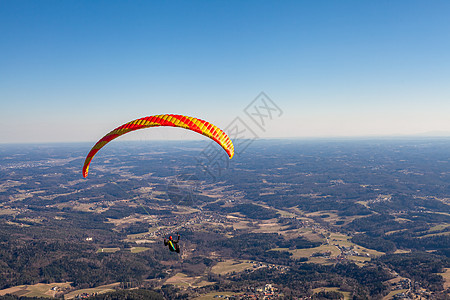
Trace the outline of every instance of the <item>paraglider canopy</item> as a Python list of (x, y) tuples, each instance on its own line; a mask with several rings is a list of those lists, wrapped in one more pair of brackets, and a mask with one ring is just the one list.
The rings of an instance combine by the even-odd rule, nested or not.
[(210, 138), (219, 144), (227, 153), (230, 159), (234, 156), (234, 147), (232, 142), (225, 132), (216, 126), (206, 121), (192, 117), (180, 115), (164, 114), (145, 117), (128, 122), (116, 128), (107, 134), (95, 144), (86, 157), (83, 167), (83, 177), (87, 177), (90, 163), (97, 152), (109, 142), (118, 137), (129, 132), (145, 128), (161, 126), (167, 126), (178, 127), (188, 129), (199, 133)]

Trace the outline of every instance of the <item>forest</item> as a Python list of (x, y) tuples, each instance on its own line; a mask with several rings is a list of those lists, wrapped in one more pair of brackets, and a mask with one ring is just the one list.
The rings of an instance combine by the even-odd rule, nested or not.
[[(380, 299), (395, 290), (393, 279), (411, 282), (409, 292), (418, 294), (423, 290), (431, 297), (446, 299), (445, 279), (442, 275), (450, 266), (450, 204), (450, 171), (446, 163), (450, 143), (445, 141), (285, 142), (259, 141), (223, 170), (219, 179), (205, 178), (193, 157), (196, 142), (186, 144), (186, 148), (175, 147), (168, 152), (163, 144), (156, 145), (151, 149), (160, 156), (133, 155), (148, 150), (149, 144), (125, 143), (111, 148), (110, 156), (100, 157), (88, 180), (80, 180), (79, 166), (82, 162), (82, 148), (63, 148), (41, 153), (39, 146), (13, 159), (0, 159), (0, 178), (6, 179), (0, 186), (0, 289), (40, 283), (71, 282), (71, 290), (96, 287), (113, 283), (142, 288), (136, 292), (119, 289), (116, 294), (97, 295), (97, 299), (120, 299), (128, 297), (161, 297), (181, 299), (212, 292), (227, 291), (252, 293), (260, 284), (271, 283), (287, 298), (340, 299), (345, 294), (357, 299)], [(177, 232), (181, 234), (182, 255), (175, 256), (163, 247), (163, 238)], [(175, 284), (164, 284), (175, 280), (177, 274), (192, 278), (199, 278), (208, 284), (186, 288)], [(229, 263), (248, 267), (227, 273), (214, 270)], [(72, 158), (66, 162), (50, 166), (42, 162), (43, 154), (48, 159)], [(4, 299), (16, 299), (18, 295), (11, 295)], [(164, 159), (173, 164), (163, 164)]]

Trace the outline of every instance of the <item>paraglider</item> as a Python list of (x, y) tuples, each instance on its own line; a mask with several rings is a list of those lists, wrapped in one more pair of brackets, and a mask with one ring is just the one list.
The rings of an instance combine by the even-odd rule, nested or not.
[(234, 156), (234, 147), (232, 142), (224, 131), (212, 124), (206, 121), (192, 117), (180, 115), (164, 114), (145, 117), (131, 121), (120, 126), (108, 133), (95, 144), (88, 154), (85, 160), (82, 172), (84, 177), (87, 177), (90, 163), (97, 152), (109, 142), (118, 137), (129, 132), (144, 128), (162, 126), (170, 126), (183, 128), (194, 131), (210, 138), (220, 145), (227, 153), (230, 159)]
[(169, 236), (169, 239), (164, 239), (164, 245), (169, 247), (169, 249), (171, 252), (175, 252), (180, 253), (180, 249), (179, 244), (180, 236), (177, 232), (177, 238), (176, 242), (172, 237), (173, 236)]

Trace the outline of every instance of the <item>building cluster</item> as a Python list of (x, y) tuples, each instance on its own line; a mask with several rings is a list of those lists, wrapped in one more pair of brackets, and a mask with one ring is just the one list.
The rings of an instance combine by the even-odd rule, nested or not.
[(277, 299), (282, 298), (282, 294), (278, 291), (278, 289), (271, 284), (265, 284), (265, 286), (257, 287), (251, 287), (250, 286), (249, 291), (241, 293), (230, 295), (232, 296), (222, 295), (217, 295), (212, 298), (222, 299), (233, 300), (262, 299), (266, 300), (273, 299)]
[(395, 291), (404, 290), (403, 292), (394, 295), (392, 299), (434, 299), (435, 297), (434, 293), (429, 291), (422, 287), (421, 287), (419, 283), (408, 278), (403, 278), (399, 280), (401, 281), (396, 282), (391, 285), (391, 290)]
[(90, 297), (96, 296), (99, 293), (80, 293), (82, 294), (78, 294), (73, 298), (76, 299), (86, 299)]
[(424, 288), (420, 286), (419, 282), (413, 281), (408, 278), (401, 278), (400, 280), (395, 282), (391, 284), (391, 291), (399, 291), (404, 290), (394, 295), (393, 295), (392, 299), (421, 299), (434, 299), (435, 297), (434, 293), (429, 291)]
[(403, 278), (398, 282), (393, 284), (391, 287), (392, 291), (393, 290), (410, 289), (411, 287), (411, 280), (407, 278)]
[(188, 229), (192, 226), (204, 223), (214, 223), (225, 224), (231, 222), (225, 216), (215, 213), (208, 213), (200, 212), (193, 214), (188, 214), (176, 215), (168, 217), (162, 217), (158, 219), (157, 223), (159, 228), (156, 230), (143, 235), (140, 235), (139, 239), (152, 238), (159, 238), (166, 237), (175, 233), (182, 228), (184, 229)]
[(254, 269), (259, 268), (266, 268), (273, 269), (281, 271), (285, 271), (289, 269), (289, 267), (284, 266), (280, 265), (265, 263), (253, 261), (248, 261), (248, 263), (252, 264), (252, 266)]
[(368, 253), (359, 253), (358, 251), (354, 250), (354, 246), (342, 246), (337, 244), (333, 244), (341, 251), (341, 256), (355, 256), (370, 257), (370, 254)]
[(378, 195), (376, 199), (370, 200), (367, 202), (371, 203), (388, 202), (392, 200), (392, 196), (390, 195)]

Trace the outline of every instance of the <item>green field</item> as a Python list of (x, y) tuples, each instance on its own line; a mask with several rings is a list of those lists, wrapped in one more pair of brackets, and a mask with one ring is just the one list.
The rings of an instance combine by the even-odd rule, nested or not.
[(133, 247), (130, 249), (131, 253), (138, 253), (149, 250), (151, 248), (143, 247)]
[(12, 209), (7, 209), (1, 208), (0, 211), (0, 215), (13, 215), (19, 213), (16, 210)]
[(181, 287), (200, 287), (212, 284), (215, 282), (210, 282), (205, 280), (200, 276), (191, 277), (183, 273), (178, 273), (176, 274), (165, 281), (165, 284), (170, 284), (175, 285)]
[(73, 299), (77, 295), (84, 293), (92, 294), (93, 293), (103, 293), (115, 291), (115, 289), (113, 289), (121, 284), (119, 283), (114, 283), (112, 284), (101, 286), (94, 288), (82, 289), (73, 291), (65, 295), (64, 294), (64, 299)]
[(441, 225), (437, 225), (432, 227), (427, 231), (430, 233), (443, 230), (449, 227), (450, 227), (450, 224), (439, 224)]
[(384, 300), (388, 300), (393, 298), (393, 296), (407, 291), (407, 289), (401, 289), (403, 290), (398, 290), (392, 291), (387, 295), (382, 299)]
[(45, 284), (41, 283), (33, 285), (25, 285), (17, 286), (2, 290), (0, 290), (0, 296), (7, 295), (5, 294), (10, 294), (18, 296), (37, 297), (44, 297), (53, 298), (57, 291), (53, 291), (52, 288), (55, 287), (62, 288), (66, 288), (70, 287), (70, 283), (68, 282), (66, 283), (57, 283)]
[(444, 289), (450, 288), (450, 268), (446, 268), (444, 273), (440, 273), (439, 275), (440, 275), (444, 278), (445, 282), (444, 285)]
[(218, 274), (222, 275), (234, 272), (238, 273), (243, 271), (247, 269), (253, 268), (253, 264), (234, 260), (225, 260), (227, 261), (217, 263), (215, 266), (213, 266), (211, 271), (216, 274)]
[(425, 238), (435, 236), (443, 236), (450, 235), (450, 231), (448, 231), (446, 232), (435, 233), (424, 235), (425, 236), (420, 236), (420, 238)]
[(131, 240), (134, 239), (139, 239), (145, 236), (158, 230), (159, 229), (163, 228), (162, 226), (160, 227), (156, 227), (148, 228), (150, 229), (146, 232), (135, 234), (133, 234), (127, 235), (127, 238)]
[(325, 292), (333, 291), (341, 293), (344, 295), (344, 300), (352, 299), (351, 298), (351, 294), (350, 292), (346, 292), (342, 291), (338, 288), (336, 287), (319, 287), (321, 288), (317, 288), (313, 289), (313, 293), (318, 293), (322, 291), (327, 291)]
[(102, 253), (104, 252), (109, 253), (113, 253), (121, 250), (119, 249), (121, 248), (101, 248), (97, 250), (97, 253)]

